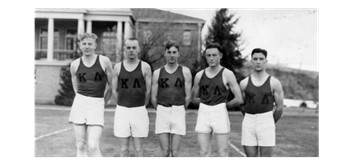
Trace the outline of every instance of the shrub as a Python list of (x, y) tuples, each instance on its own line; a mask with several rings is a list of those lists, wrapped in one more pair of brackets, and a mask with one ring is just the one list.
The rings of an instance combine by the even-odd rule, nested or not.
[(55, 103), (56, 105), (60, 105), (71, 106), (73, 102), (74, 96), (75, 98), (75, 93), (73, 89), (71, 78), (70, 68), (70, 64), (66, 66), (64, 66), (62, 67), (60, 72), (61, 84), (60, 82), (61, 89), (59, 90), (58, 91), (59, 94), (55, 96)]

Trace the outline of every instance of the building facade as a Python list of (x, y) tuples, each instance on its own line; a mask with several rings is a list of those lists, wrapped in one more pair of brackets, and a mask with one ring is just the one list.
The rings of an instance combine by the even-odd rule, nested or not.
[(81, 56), (77, 41), (77, 35), (84, 32), (90, 32), (94, 33), (98, 36), (96, 53), (104, 55), (110, 58), (113, 64), (123, 60), (122, 51), (124, 40), (128, 38), (135, 37), (139, 40), (145, 53), (143, 59), (148, 61), (154, 69), (163, 65), (164, 61), (163, 56), (163, 43), (169, 39), (175, 40), (181, 43), (181, 47), (180, 54), (184, 55), (181, 59), (181, 63), (192, 68), (200, 57), (201, 45), (201, 30), (205, 22), (203, 20), (169, 12), (155, 9), (85, 9), (65, 9), (41, 8), (35, 10), (35, 104), (54, 104), (55, 97), (60, 89), (60, 71), (63, 66), (69, 65), (71, 61)]

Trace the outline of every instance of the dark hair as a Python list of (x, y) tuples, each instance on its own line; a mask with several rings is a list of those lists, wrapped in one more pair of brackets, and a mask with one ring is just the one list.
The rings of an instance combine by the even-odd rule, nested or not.
[(254, 48), (251, 54), (251, 57), (253, 57), (253, 54), (258, 53), (262, 53), (265, 57), (266, 59), (267, 57), (267, 51), (264, 49), (259, 48), (255, 48), (255, 50)]
[(179, 52), (179, 44), (178, 43), (174, 41), (168, 40), (165, 45), (165, 50), (169, 49), (174, 46)]
[(218, 49), (219, 52), (223, 54), (223, 51), (221, 46), (219, 45), (221, 44), (216, 43), (212, 43), (210, 42), (206, 44), (206, 47), (204, 53), (205, 53), (207, 49), (215, 48)]

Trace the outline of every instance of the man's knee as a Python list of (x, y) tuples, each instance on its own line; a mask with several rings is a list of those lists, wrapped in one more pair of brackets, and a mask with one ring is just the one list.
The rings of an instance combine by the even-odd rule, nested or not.
[(121, 146), (120, 149), (120, 151), (124, 153), (128, 153), (129, 151), (129, 147), (125, 146)]
[(120, 149), (120, 156), (124, 157), (128, 156), (130, 151), (129, 152), (129, 147), (125, 146), (121, 146)]
[(79, 151), (83, 151), (86, 150), (86, 146), (87, 142), (84, 140), (77, 140), (76, 143), (77, 148)]
[(207, 149), (202, 149), (201, 147), (200, 152), (200, 156), (203, 157), (207, 157), (211, 156), (211, 154), (209, 150)]
[(139, 157), (143, 157), (143, 148), (135, 148), (135, 151), (136, 155), (135, 156)]
[(179, 156), (179, 149), (172, 149), (171, 153), (173, 157), (175, 157)]
[(99, 146), (96, 144), (89, 144), (88, 147), (88, 151), (92, 153), (100, 152), (99, 151)]
[(170, 153), (170, 150), (168, 149), (161, 149), (161, 153), (163, 157), (168, 157)]
[(222, 148), (224, 149), (218, 149), (218, 156), (223, 157), (228, 157), (228, 149), (226, 148)]

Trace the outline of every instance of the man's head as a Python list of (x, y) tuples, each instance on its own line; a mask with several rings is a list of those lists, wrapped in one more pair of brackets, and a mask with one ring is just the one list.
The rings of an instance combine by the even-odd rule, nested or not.
[(265, 69), (265, 64), (267, 64), (267, 51), (264, 49), (259, 48), (255, 48), (255, 50), (254, 48), (251, 54), (251, 61), (254, 67), (254, 70), (259, 72)]
[(215, 66), (219, 65), (220, 63), (221, 58), (223, 57), (222, 48), (218, 43), (208, 43), (204, 52), (208, 65), (212, 67)]
[(167, 41), (166, 45), (165, 46), (165, 51), (164, 55), (166, 59), (166, 62), (169, 64), (174, 64), (178, 62), (178, 59), (180, 55), (179, 54), (179, 46), (177, 42), (173, 41)]
[(82, 33), (84, 34), (79, 34), (78, 37), (79, 42), (79, 46), (82, 51), (83, 55), (90, 55), (94, 54), (94, 50), (95, 50), (97, 45), (96, 43), (96, 39), (98, 38), (96, 34), (92, 33)]
[(133, 58), (138, 58), (138, 53), (139, 55), (140, 49), (139, 44), (137, 39), (133, 38), (130, 38), (125, 41), (124, 50), (125, 54), (124, 52), (126, 58), (135, 59)]

